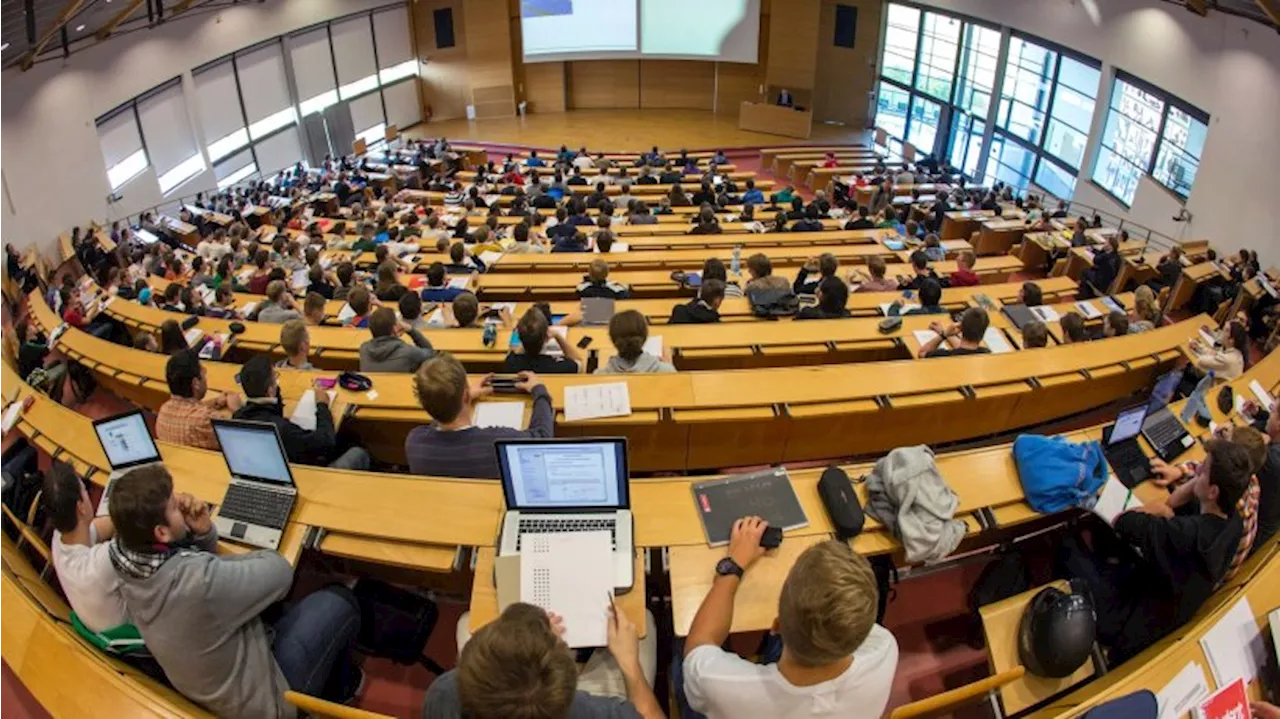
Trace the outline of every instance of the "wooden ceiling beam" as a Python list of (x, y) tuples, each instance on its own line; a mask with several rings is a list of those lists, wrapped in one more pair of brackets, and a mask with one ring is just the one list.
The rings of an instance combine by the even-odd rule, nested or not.
[(1265, 14), (1269, 17), (1274, 24), (1280, 29), (1280, 0), (1255, 0)]
[(174, 17), (184, 12), (192, 7), (198, 0), (181, 0), (172, 7), (170, 16)]
[(96, 31), (96, 36), (98, 40), (104, 40), (111, 35), (117, 27), (125, 21), (142, 6), (145, 0), (130, 0), (129, 4), (116, 13), (108, 22)]
[(27, 52), (22, 59), (21, 66), (23, 70), (29, 69), (34, 63), (35, 58), (39, 56), (45, 47), (84, 5), (84, 0), (70, 0), (56, 18), (54, 23), (44, 31), (36, 45)]

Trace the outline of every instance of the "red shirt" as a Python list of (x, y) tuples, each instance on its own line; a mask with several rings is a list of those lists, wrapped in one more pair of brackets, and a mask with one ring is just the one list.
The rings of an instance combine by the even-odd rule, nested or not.
[(62, 319), (70, 326), (78, 328), (82, 327), (85, 323), (85, 319), (79, 306), (72, 306), (65, 310)]
[(950, 286), (955, 287), (976, 286), (981, 284), (979, 276), (975, 273), (969, 270), (960, 269), (950, 275)]
[(838, 161), (834, 159), (829, 159), (824, 161), (823, 168), (831, 168), (838, 167), (839, 165)]
[(248, 292), (254, 294), (265, 294), (269, 276), (269, 273), (263, 272), (264, 273), (252, 275), (247, 284)]

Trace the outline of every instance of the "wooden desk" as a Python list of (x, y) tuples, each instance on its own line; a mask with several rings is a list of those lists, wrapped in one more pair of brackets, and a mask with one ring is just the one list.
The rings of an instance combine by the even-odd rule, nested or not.
[(1163, 310), (1167, 313), (1183, 308), (1192, 298), (1197, 288), (1202, 284), (1216, 278), (1229, 279), (1229, 275), (1220, 269), (1215, 263), (1205, 261), (1183, 268), (1169, 295), (1168, 303)]
[(824, 145), (798, 145), (765, 147), (760, 149), (760, 161), (762, 167), (771, 167), (779, 155), (789, 154), (824, 153), (828, 151), (843, 152), (862, 152), (875, 154), (875, 149), (859, 143)]
[(977, 242), (974, 246), (975, 253), (980, 256), (999, 255), (1006, 255), (1011, 248), (1021, 240), (1026, 229), (1026, 225), (1022, 219), (999, 219), (982, 222)]
[[(820, 165), (826, 160), (826, 151), (808, 151), (806, 152), (779, 154), (772, 158), (772, 170), (775, 177), (786, 177), (795, 180), (803, 180), (805, 176), (794, 170), (796, 162), (816, 160)], [(846, 149), (833, 153), (841, 165), (861, 165), (869, 162), (873, 165), (882, 159), (873, 150), (859, 149), (850, 150)], [(770, 166), (762, 160), (762, 167)]]
[(806, 139), (811, 135), (812, 112), (796, 110), (769, 104), (744, 101), (740, 106), (739, 129)]

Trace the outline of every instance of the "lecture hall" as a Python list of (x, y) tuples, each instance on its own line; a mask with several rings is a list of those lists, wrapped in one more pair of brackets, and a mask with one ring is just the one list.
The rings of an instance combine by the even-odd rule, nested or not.
[(0, 234), (4, 247), (0, 391), (0, 711), (11, 717), (278, 717), (470, 719), (1003, 719), (1280, 719), (1280, 221), (1271, 171), (1280, 165), (1280, 0), (4, 0), (0, 39)]

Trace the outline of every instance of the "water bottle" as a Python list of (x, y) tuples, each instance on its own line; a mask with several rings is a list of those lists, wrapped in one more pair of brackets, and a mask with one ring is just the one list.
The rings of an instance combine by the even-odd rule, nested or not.
[(740, 270), (740, 264), (741, 246), (737, 245), (732, 249), (731, 264), (731, 271), (733, 275), (738, 275)]

